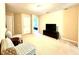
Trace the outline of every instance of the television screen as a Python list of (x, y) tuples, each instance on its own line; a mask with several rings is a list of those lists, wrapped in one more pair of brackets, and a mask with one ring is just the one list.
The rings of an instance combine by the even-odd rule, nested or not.
[(46, 24), (46, 30), (49, 31), (56, 31), (56, 24)]

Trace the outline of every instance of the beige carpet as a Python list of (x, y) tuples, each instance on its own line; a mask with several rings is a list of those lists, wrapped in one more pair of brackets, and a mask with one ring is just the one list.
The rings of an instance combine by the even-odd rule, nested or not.
[(66, 43), (60, 40), (57, 40), (53, 38), (39, 34), (38, 35), (36, 34), (32, 35), (34, 34), (29, 34), (31, 35), (24, 35), (22, 36), (23, 40), (24, 45), (25, 44), (30, 43), (34, 45), (36, 49), (36, 54), (39, 55), (75, 55), (79, 54), (79, 49), (71, 44)]

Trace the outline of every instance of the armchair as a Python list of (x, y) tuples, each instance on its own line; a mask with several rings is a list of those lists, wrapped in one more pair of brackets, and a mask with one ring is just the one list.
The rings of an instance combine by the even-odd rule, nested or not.
[(23, 43), (16, 46), (14, 46), (14, 45), (10, 39), (9, 38), (1, 40), (1, 54), (4, 55), (35, 55), (36, 53), (35, 47), (31, 44), (25, 44)]

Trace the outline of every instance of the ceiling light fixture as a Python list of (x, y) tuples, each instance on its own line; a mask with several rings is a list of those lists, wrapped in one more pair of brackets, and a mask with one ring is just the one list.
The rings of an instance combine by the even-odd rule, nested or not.
[(37, 7), (40, 7), (42, 5), (37, 5)]

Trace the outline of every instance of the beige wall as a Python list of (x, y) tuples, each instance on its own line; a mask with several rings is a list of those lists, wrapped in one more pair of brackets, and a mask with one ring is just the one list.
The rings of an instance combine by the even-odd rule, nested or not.
[(39, 19), (40, 27), (40, 33), (43, 33), (43, 29), (44, 31), (45, 29), (46, 24), (57, 24), (58, 30), (60, 33), (60, 35), (63, 35), (63, 10), (58, 10), (60, 11), (53, 12), (43, 15), (39, 17), (40, 21)]
[(65, 10), (64, 11), (64, 37), (65, 37), (76, 43), (77, 43), (78, 39), (78, 11), (76, 10), (78, 10), (77, 6), (74, 6), (69, 8)]
[(6, 11), (6, 15), (13, 16), (14, 16), (14, 13), (12, 12)]
[(53, 24), (57, 24), (58, 28), (58, 30), (62, 38), (65, 37), (63, 38), (67, 38), (67, 40), (72, 42), (77, 43), (78, 41), (78, 13), (79, 9), (78, 11), (79, 6), (74, 6), (72, 7), (71, 7), (65, 10), (61, 10), (54, 12), (49, 13), (41, 16), (39, 17), (40, 19), (40, 33), (43, 33), (43, 30), (45, 30), (45, 26), (48, 22), (49, 25), (49, 23)]
[(5, 4), (4, 3), (0, 3), (0, 43), (2, 38), (3, 40), (5, 37), (5, 17), (6, 19), (5, 14)]
[(21, 21), (22, 23), (21, 18), (21, 14), (19, 13), (15, 13), (14, 16), (14, 30), (15, 34), (22, 34), (22, 24)]

